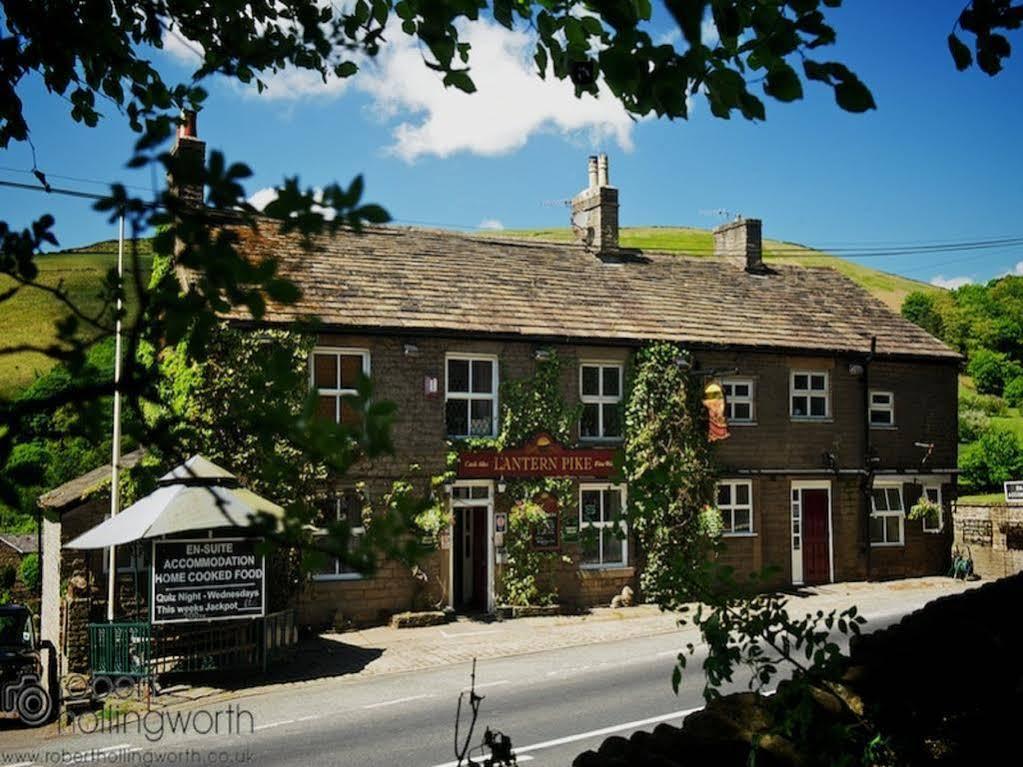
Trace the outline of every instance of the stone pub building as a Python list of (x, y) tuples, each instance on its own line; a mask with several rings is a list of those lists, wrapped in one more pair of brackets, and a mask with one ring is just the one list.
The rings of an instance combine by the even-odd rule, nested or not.
[[(360, 372), (372, 375), (376, 396), (397, 403), (393, 457), (357, 466), (347, 481), (364, 483), (370, 495), (383, 493), (415, 463), (426, 476), (444, 473), (450, 441), (499, 433), (502, 381), (531, 377), (538, 360), (553, 350), (562, 362), (560, 387), (567, 402), (581, 404), (581, 416), (568, 445), (534, 443), (518, 449), (519, 475), (547, 472), (542, 456), (566, 456), (579, 512), (578, 527), (597, 529), (596, 545), (550, 540), (570, 562), (559, 575), (559, 599), (579, 606), (605, 604), (626, 584), (636, 585), (638, 555), (633, 537), (611, 534), (617, 512), (628, 504), (628, 488), (612, 483), (606, 462), (622, 438), (621, 410), (631, 359), (638, 348), (651, 341), (676, 341), (692, 353), (695, 369), (720, 370), (730, 437), (714, 445), (727, 560), (740, 573), (777, 565), (782, 585), (941, 574), (949, 556), (957, 445), (957, 354), (833, 269), (762, 261), (761, 221), (741, 218), (716, 229), (714, 256), (697, 257), (620, 247), (618, 236), (619, 190), (611, 185), (606, 157), (590, 158), (587, 187), (571, 202), (576, 243), (528, 241), (390, 226), (317, 238), (311, 252), (269, 222), (257, 232), (240, 230), (241, 248), (255, 258), (275, 257), (281, 273), (303, 291), (297, 305), (269, 307), (264, 322), (285, 327), (302, 316), (318, 315), (325, 324), (308, 364), (324, 417), (345, 419), (344, 400)], [(501, 490), (512, 466), (468, 468), (445, 489), (455, 523), (436, 554), (447, 603), (456, 609), (495, 610), (503, 557), (501, 526), (511, 503)], [(303, 623), (326, 624), (337, 611), (358, 622), (378, 620), (390, 613), (409, 609), (417, 584), (407, 568), (387, 563), (369, 580), (335, 563), (313, 577), (300, 602)], [(943, 508), (937, 521), (910, 521), (908, 511), (924, 493)], [(202, 159), (205, 145), (194, 136), (180, 136), (175, 150)], [(352, 493), (340, 488), (335, 513), (359, 515)]]

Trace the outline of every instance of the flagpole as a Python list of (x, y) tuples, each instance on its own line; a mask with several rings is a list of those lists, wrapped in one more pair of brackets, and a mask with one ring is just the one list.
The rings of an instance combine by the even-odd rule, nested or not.
[[(123, 288), (123, 255), (125, 228), (125, 222), (123, 212), (119, 222), (118, 253), (117, 268), (118, 282), (117, 315), (115, 333), (114, 389), (112, 452), (111, 501), (111, 519), (119, 512), (119, 471), (121, 440), (121, 409), (119, 385), (121, 374), (121, 317), (122, 303), (120, 293)], [(108, 622), (113, 622), (117, 572), (115, 546), (110, 546), (108, 558), (108, 582), (107, 615)]]

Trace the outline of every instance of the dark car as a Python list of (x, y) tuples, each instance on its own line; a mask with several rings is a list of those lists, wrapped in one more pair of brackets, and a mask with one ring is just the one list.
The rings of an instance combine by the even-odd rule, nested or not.
[(27, 607), (16, 605), (0, 606), (0, 718), (17, 718), (29, 725), (40, 725), (49, 720), (52, 710), (52, 699), (43, 685), (40, 645), (36, 635), (32, 613)]

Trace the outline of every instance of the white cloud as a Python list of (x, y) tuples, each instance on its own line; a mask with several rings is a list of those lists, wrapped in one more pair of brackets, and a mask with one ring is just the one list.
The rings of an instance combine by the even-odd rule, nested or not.
[[(587, 95), (577, 99), (571, 82), (558, 80), (551, 74), (541, 81), (532, 59), (536, 38), (529, 32), (508, 30), (490, 21), (481, 20), (462, 26), (462, 40), (471, 44), (470, 65), (477, 92), (470, 95), (442, 85), (442, 75), (425, 67), (419, 44), (395, 25), (386, 36), (387, 42), (375, 59), (360, 59), (360, 71), (352, 78), (342, 80), (332, 76), (324, 82), (318, 73), (291, 68), (261, 77), (268, 87), (261, 97), (281, 100), (336, 99), (351, 88), (366, 93), (372, 101), (371, 112), (383, 122), (392, 123), (387, 151), (409, 162), (425, 156), (446, 157), (462, 151), (490, 157), (513, 152), (538, 133), (554, 133), (596, 149), (612, 141), (625, 151), (631, 151), (634, 120), (605, 87), (598, 98)], [(181, 62), (196, 65), (202, 50), (173, 31), (163, 37), (166, 52)], [(255, 87), (239, 86), (245, 94), (257, 96)]]
[(1023, 261), (1021, 261), (1016, 263), (1011, 273), (1012, 275), (1019, 276), (1023, 276)]
[[(260, 211), (264, 210), (269, 203), (277, 199), (278, 195), (276, 188), (272, 187), (266, 187), (258, 190), (248, 197), (247, 202)], [(334, 209), (318, 205), (312, 205), (312, 211), (321, 213), (327, 219), (332, 219), (337, 215)], [(322, 189), (318, 187), (313, 187), (314, 198), (318, 201), (322, 200)]]
[(973, 279), (967, 276), (962, 276), (945, 278), (942, 274), (930, 279), (930, 284), (946, 289), (953, 290), (968, 284), (973, 284)]
[(505, 228), (503, 224), (500, 220), (493, 218), (482, 219), (477, 228), (484, 230), (502, 230)]
[(505, 154), (521, 147), (538, 132), (553, 132), (597, 145), (613, 139), (623, 150), (631, 150), (634, 121), (609, 93), (576, 99), (571, 83), (548, 76), (547, 80), (538, 79), (532, 59), (533, 37), (522, 31), (510, 31), (484, 20), (469, 25), (462, 34), (471, 45), (471, 74), (478, 91), (470, 95), (442, 85), (440, 74), (424, 67), (421, 52), (412, 39), (402, 34), (393, 36), (375, 64), (359, 73), (357, 87), (369, 93), (380, 119), (401, 119), (393, 129), (390, 152), (410, 162), (427, 155), (446, 157), (462, 151), (487, 156)]
[(278, 195), (276, 189), (272, 187), (267, 187), (258, 190), (249, 197), (247, 201), (258, 210), (262, 211), (269, 203), (276, 199)]

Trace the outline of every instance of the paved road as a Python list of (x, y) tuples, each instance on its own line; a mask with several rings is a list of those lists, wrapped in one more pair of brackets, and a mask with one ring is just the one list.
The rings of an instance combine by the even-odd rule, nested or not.
[[(300, 767), (324, 765), (438, 767), (452, 762), (455, 709), (459, 692), (469, 683), (469, 664), (459, 664), (437, 669), (358, 680), (328, 680), (284, 686), (259, 695), (237, 699), (232, 703), (250, 714), (241, 718), (243, 734), (225, 734), (233, 724), (227, 714), (218, 719), (219, 734), (181, 736), (168, 733), (152, 744), (133, 720), (126, 732), (79, 735), (49, 740), (36, 753), (7, 751), (0, 732), (0, 764), (55, 763), (53, 754), (61, 751), (65, 762), (105, 764), (218, 764), (239, 763)], [(475, 742), (487, 724), (510, 735), (523, 763), (540, 766), (568, 765), (578, 753), (597, 746), (605, 737), (653, 727), (659, 721), (679, 722), (684, 714), (701, 706), (700, 677), (690, 676), (677, 697), (670, 688), (670, 675), (681, 638), (677, 635), (659, 636), (578, 647), (480, 662), (477, 668), (477, 689), (484, 696)], [(868, 615), (872, 629), (887, 625), (920, 604), (913, 604), (892, 613)], [(210, 718), (204, 713), (192, 721), (195, 729), (206, 730)], [(223, 711), (228, 703), (205, 706), (209, 712)], [(195, 716), (203, 707), (180, 711)]]

